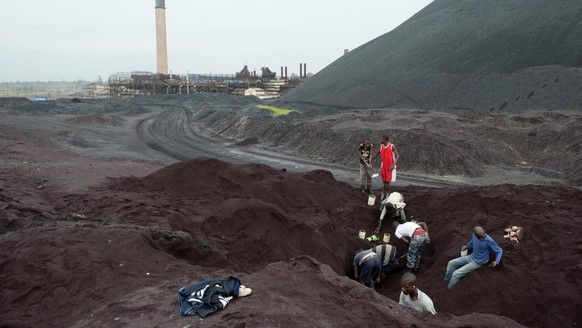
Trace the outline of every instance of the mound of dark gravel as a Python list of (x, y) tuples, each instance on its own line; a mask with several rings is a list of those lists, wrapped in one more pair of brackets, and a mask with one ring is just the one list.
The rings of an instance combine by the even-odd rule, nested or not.
[(320, 105), (348, 108), (409, 108), (458, 112), (519, 112), (529, 110), (582, 110), (582, 37), (582, 2), (575, 0), (548, 1), (544, 0), (499, 0), (477, 1), (455, 0), (436, 0), (394, 30), (358, 47), (340, 58), (279, 100), (278, 103), (293, 103), (299, 108)]

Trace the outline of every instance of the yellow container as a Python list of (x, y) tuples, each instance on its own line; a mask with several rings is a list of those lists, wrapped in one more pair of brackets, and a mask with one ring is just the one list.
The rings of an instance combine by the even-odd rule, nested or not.
[(363, 230), (359, 230), (359, 238), (361, 239), (365, 239), (366, 233), (366, 231), (362, 229)]

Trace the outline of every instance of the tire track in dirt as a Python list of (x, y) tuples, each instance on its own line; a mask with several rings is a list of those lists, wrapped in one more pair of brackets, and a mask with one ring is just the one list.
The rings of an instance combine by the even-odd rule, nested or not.
[[(138, 122), (136, 131), (140, 139), (150, 148), (181, 161), (202, 157), (215, 158), (235, 164), (250, 163), (262, 163), (280, 169), (286, 169), (292, 171), (308, 171), (323, 169), (331, 171), (336, 179), (355, 186), (359, 185), (358, 174), (356, 170), (314, 161), (299, 157), (292, 156), (257, 147), (250, 148), (238, 146), (232, 141), (222, 139), (218, 136), (213, 135), (200, 124), (193, 120), (193, 113), (190, 109), (180, 106), (166, 106), (166, 109)], [(435, 187), (450, 187), (455, 185), (419, 179), (401, 177), (394, 185), (417, 185)], [(379, 178), (375, 180), (374, 185), (381, 186)]]

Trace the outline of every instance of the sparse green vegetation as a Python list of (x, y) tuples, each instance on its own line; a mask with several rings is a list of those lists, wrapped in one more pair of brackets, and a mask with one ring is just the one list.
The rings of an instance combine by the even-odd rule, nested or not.
[(50, 81), (22, 82), (18, 81), (14, 82), (0, 82), (0, 98), (7, 97), (21, 97), (30, 98), (34, 96), (47, 96), (52, 100), (64, 97), (74, 97), (82, 94), (84, 86), (93, 82), (89, 81), (80, 80), (71, 82), (65, 81)]
[(295, 112), (300, 113), (299, 111), (292, 109), (287, 109), (279, 108), (274, 106), (262, 105), (257, 105), (257, 107), (262, 109), (266, 109), (272, 112), (272, 116), (275, 117), (287, 115), (292, 112)]

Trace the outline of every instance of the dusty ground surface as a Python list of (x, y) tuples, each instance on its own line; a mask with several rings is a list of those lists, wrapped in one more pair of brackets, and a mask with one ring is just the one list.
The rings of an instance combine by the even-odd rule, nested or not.
[[(357, 111), (305, 118), (271, 119), (271, 129), (266, 128), (267, 115), (253, 113), (252, 104), (196, 97), (174, 100), (160, 98), (114, 103), (62, 104), (65, 114), (54, 104), (47, 104), (46, 115), (39, 116), (33, 107), (29, 113), (12, 105), (3, 105), (0, 122), (0, 322), (1, 327), (187, 327), (273, 327), (278, 326), (333, 327), (398, 325), (408, 327), (569, 327), (579, 325), (582, 262), (579, 219), (582, 214), (582, 192), (575, 187), (578, 175), (566, 179), (558, 167), (577, 167), (579, 152), (574, 147), (580, 144), (578, 115), (536, 113), (519, 116), (454, 117), (424, 112), (393, 111), (381, 127), (377, 111)], [(372, 230), (379, 213), (354, 186), (335, 179), (328, 171), (288, 172), (258, 164), (233, 164), (206, 158), (182, 161), (155, 149), (156, 145), (144, 145), (136, 127), (143, 118), (154, 114), (152, 104), (178, 106), (191, 114), (189, 124), (204, 124), (209, 131), (232, 141), (257, 140), (244, 147), (269, 149), (330, 159), (338, 163), (351, 156), (357, 140), (371, 133), (398, 132), (404, 173), (418, 157), (418, 175), (439, 175), (432, 167), (466, 167), (476, 171), (469, 176), (453, 170), (458, 181), (471, 181), (471, 186), (459, 188), (396, 187), (406, 196), (408, 215), (421, 216), (430, 228), (432, 241), (423, 258), (416, 285), (433, 299), (438, 315), (421, 315), (397, 305), (399, 274), (386, 277), (376, 293), (349, 278), (352, 252), (375, 245), (356, 238), (358, 229)], [(235, 300), (223, 311), (203, 319), (179, 316), (176, 294), (179, 288), (202, 279), (235, 275), (254, 290), (252, 296)], [(489, 140), (478, 146), (502, 145), (509, 134), (525, 162), (537, 164), (531, 175), (507, 175), (522, 182), (531, 177), (536, 184), (473, 185), (489, 181), (480, 160), (463, 160), (474, 152), (471, 135), (488, 132)], [(446, 264), (469, 239), (472, 226), (481, 224), (505, 251), (501, 267), (479, 269), (448, 291), (442, 280)], [(424, 151), (412, 140), (424, 134), (436, 133), (450, 142), (427, 147), (453, 148), (458, 157), (410, 156)], [(561, 146), (563, 157), (536, 162), (538, 148), (518, 141), (526, 130), (544, 135), (536, 141)], [(510, 225), (525, 226), (525, 240), (517, 245), (502, 238), (504, 228)], [(330, 155), (324, 150), (336, 143), (347, 149), (345, 155)], [(313, 151), (297, 134), (312, 135), (319, 143)], [(467, 134), (454, 134), (451, 125), (466, 123)], [(248, 122), (254, 122), (255, 129), (245, 133)], [(392, 240), (402, 253), (406, 245)], [(386, 223), (382, 232), (394, 232)], [(498, 160), (511, 162), (506, 154)], [(547, 172), (560, 172), (547, 179)], [(239, 107), (239, 116), (229, 114)]]
[[(222, 111), (211, 111), (200, 118), (209, 128), (223, 136), (236, 139), (255, 138), (262, 144), (284, 151), (289, 151), (320, 161), (347, 166), (357, 165), (354, 155), (356, 146), (366, 138), (370, 138), (377, 151), (382, 136), (387, 135), (396, 146), (401, 156), (398, 165), (400, 172), (408, 176), (474, 185), (507, 183), (522, 184), (564, 184), (582, 187), (582, 115), (570, 112), (532, 112), (521, 114), (454, 114), (438, 112), (389, 109), (359, 110), (353, 109), (315, 117), (298, 122), (267, 119), (229, 114)], [(377, 169), (380, 164), (379, 159), (374, 162)]]

